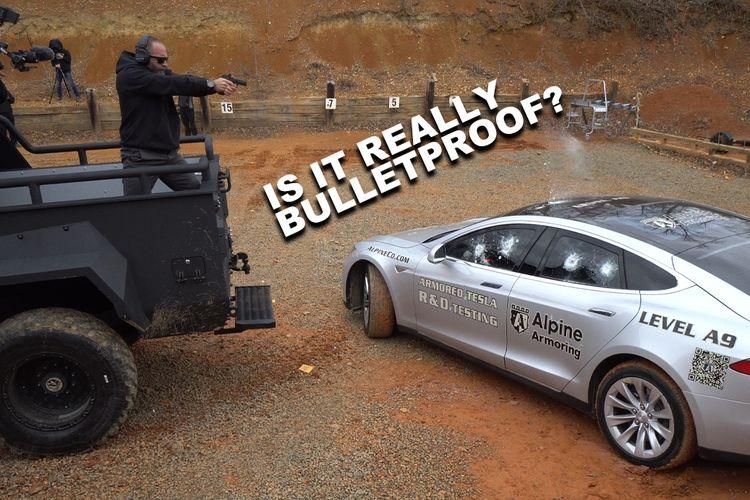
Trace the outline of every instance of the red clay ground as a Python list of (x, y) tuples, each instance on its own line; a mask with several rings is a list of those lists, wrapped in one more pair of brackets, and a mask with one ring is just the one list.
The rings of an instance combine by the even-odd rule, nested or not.
[[(587, 141), (547, 128), (510, 140), (453, 167), (441, 166), (437, 174), (287, 243), (282, 240), (259, 186), (289, 171), (307, 178), (307, 164), (343, 147), (348, 150), (368, 134), (364, 131), (288, 135), (264, 139), (224, 138), (215, 143), (224, 165), (231, 166), (234, 189), (229, 194), (232, 227), (237, 248), (250, 250), (253, 273), (237, 277), (246, 284), (264, 281), (273, 285), (279, 327), (232, 336), (195, 335), (142, 342), (134, 347), (141, 385), (136, 408), (119, 435), (97, 450), (76, 456), (39, 460), (17, 459), (0, 450), (0, 496), (44, 494), (48, 496), (241, 496), (281, 498), (322, 497), (497, 497), (590, 498), (654, 497), (736, 498), (748, 496), (750, 477), (747, 467), (696, 460), (676, 471), (655, 472), (627, 464), (611, 450), (592, 420), (581, 413), (495, 373), (405, 334), (380, 342), (364, 338), (358, 317), (341, 304), (339, 278), (341, 261), (354, 242), (372, 235), (498, 213), (545, 198), (579, 194), (640, 194), (687, 198), (750, 214), (750, 177), (747, 172), (710, 169), (693, 162), (651, 152), (641, 146), (598, 138)], [(302, 363), (316, 366), (310, 377), (297, 370)]]

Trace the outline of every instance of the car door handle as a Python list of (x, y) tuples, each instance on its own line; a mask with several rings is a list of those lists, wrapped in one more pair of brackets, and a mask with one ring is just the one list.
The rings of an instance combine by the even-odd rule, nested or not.
[(589, 311), (590, 312), (608, 317), (613, 317), (616, 313), (612, 311), (596, 308), (590, 308)]
[(481, 286), (487, 287), (495, 289), (500, 289), (504, 285), (495, 283), (488, 282), (484, 282), (480, 284), (482, 285)]

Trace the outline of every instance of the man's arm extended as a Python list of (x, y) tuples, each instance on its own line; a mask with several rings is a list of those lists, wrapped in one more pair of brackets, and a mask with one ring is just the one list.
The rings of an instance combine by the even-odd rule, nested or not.
[(165, 74), (146, 71), (141, 71), (137, 69), (127, 69), (117, 76), (122, 89), (127, 92), (141, 93), (159, 95), (182, 95), (198, 97), (220, 92), (230, 94), (236, 89), (235, 85), (227, 80), (221, 78), (214, 80), (214, 87), (209, 86), (209, 79), (188, 75)]

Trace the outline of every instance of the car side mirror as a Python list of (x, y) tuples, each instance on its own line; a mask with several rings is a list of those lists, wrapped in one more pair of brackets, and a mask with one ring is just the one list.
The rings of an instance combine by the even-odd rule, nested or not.
[(439, 244), (431, 249), (428, 255), (428, 262), (435, 264), (440, 263), (446, 259), (447, 253), (446, 248), (444, 244)]

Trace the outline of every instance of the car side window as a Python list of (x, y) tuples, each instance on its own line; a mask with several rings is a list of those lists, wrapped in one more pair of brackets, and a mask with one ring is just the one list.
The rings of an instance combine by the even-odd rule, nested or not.
[(673, 275), (657, 266), (638, 256), (626, 251), (624, 257), (627, 284), (629, 289), (634, 290), (653, 291), (670, 289), (677, 286), (677, 280)]
[(620, 269), (620, 260), (618, 254), (603, 247), (565, 234), (552, 243), (540, 276), (563, 281), (609, 288), (621, 288)]
[(513, 270), (520, 265), (529, 247), (534, 240), (538, 230), (531, 228), (512, 227), (514, 228), (497, 228), (464, 236), (450, 242), (446, 246), (447, 256), (460, 260), (477, 264), (485, 265), (500, 269)]

